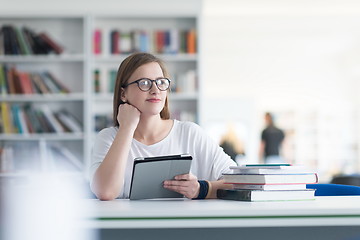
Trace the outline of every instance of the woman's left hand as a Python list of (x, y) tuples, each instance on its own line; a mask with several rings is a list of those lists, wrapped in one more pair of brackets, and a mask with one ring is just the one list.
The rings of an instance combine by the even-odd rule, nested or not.
[(164, 188), (177, 192), (181, 194), (190, 199), (198, 197), (200, 186), (197, 177), (189, 173), (190, 174), (185, 174), (174, 176), (175, 180), (168, 180), (164, 181)]

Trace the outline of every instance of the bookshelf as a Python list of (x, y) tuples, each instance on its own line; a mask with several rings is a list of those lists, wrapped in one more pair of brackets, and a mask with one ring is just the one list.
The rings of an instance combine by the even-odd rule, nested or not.
[[(0, 18), (0, 26), (10, 25), (20, 29), (25, 26), (38, 33), (45, 32), (65, 50), (60, 54), (5, 55), (0, 53), (0, 65), (14, 66), (20, 72), (39, 72), (47, 71), (56, 76), (58, 80), (70, 89), (70, 93), (0, 94), (0, 104), (18, 105), (20, 109), (24, 106), (47, 106), (53, 113), (64, 109), (71, 114), (82, 123), (80, 132), (48, 132), (23, 134), (14, 132), (8, 133), (0, 132), (0, 142), (2, 147), (11, 146), (15, 149), (22, 145), (30, 145), (37, 150), (41, 160), (37, 162), (41, 171), (47, 171), (49, 164), (46, 159), (49, 153), (49, 148), (62, 147), (68, 151), (83, 164), (84, 173), (86, 177), (94, 137), (99, 129), (112, 124), (112, 114), (113, 84), (115, 75), (120, 64), (134, 49), (128, 50), (118, 47), (121, 51), (114, 51), (112, 37), (116, 31), (121, 38), (125, 33), (125, 40), (116, 39), (120, 44), (134, 46), (140, 45), (134, 39), (139, 39), (139, 33), (146, 37), (147, 47), (143, 49), (158, 56), (163, 59), (169, 71), (172, 81), (172, 88), (169, 96), (170, 100), (171, 118), (201, 122), (200, 107), (201, 83), (199, 73), (199, 52), (198, 48), (199, 36), (199, 20), (196, 13), (177, 14), (159, 13), (142, 14), (138, 13), (131, 14), (123, 12), (118, 14), (57, 14), (53, 16), (43, 15), (36, 15), (2, 14)], [(15, 170), (0, 173), (1, 177), (22, 175)], [(96, 39), (95, 32), (100, 32), (100, 41)], [(97, 71), (97, 79), (95, 82), (95, 71)], [(166, 39), (161, 43), (160, 38)]]
[[(0, 136), (1, 158), (1, 170), (0, 177), (20, 177), (37, 172), (65, 171), (82, 173), (86, 151), (86, 114), (85, 110), (86, 102), (86, 71), (87, 62), (85, 54), (85, 43), (86, 18), (82, 16), (55, 15), (51, 16), (29, 15), (19, 15), (15, 14), (2, 14), (0, 18), (1, 38), (4, 47), (6, 39), (2, 26), (10, 26), (19, 34), (10, 38), (11, 42), (20, 40), (19, 31), (24, 40), (28, 52), (26, 54), (22, 45), (18, 54), (5, 52), (6, 47), (0, 48), (0, 63), (5, 81), (1, 83), (0, 103), (1, 107), (1, 131)], [(25, 28), (31, 30), (37, 37), (43, 32), (64, 50), (62, 52), (39, 53), (33, 45), (34, 37), (31, 41), (25, 34)], [(65, 129), (55, 117), (59, 111), (65, 111), (78, 120), (80, 130)], [(50, 81), (44, 73), (49, 73), (63, 85), (67, 87), (69, 92), (62, 91), (46, 84)], [(21, 74), (28, 76), (31, 93), (25, 94), (18, 89), (24, 89), (25, 84), (20, 76)], [(46, 117), (50, 122), (42, 122), (36, 112), (44, 112), (46, 108), (51, 118)], [(46, 129), (48, 124), (53, 125), (56, 121), (63, 131)], [(36, 82), (40, 82), (47, 87), (48, 92), (42, 92)], [(11, 90), (11, 83), (15, 85), (16, 92)], [(9, 118), (8, 123), (3, 122), (7, 114)], [(64, 168), (70, 162), (74, 167)], [(6, 130), (5, 124), (11, 127)], [(15, 69), (13, 75), (10, 69)], [(31, 114), (35, 118), (29, 118)], [(20, 112), (13, 111), (15, 109)], [(17, 123), (16, 119), (20, 119)]]

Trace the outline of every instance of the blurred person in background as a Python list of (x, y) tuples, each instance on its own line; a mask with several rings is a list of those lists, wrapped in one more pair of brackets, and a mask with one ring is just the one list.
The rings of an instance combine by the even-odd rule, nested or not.
[(262, 131), (261, 136), (261, 141), (259, 153), (260, 162), (262, 162), (267, 164), (278, 163), (285, 163), (285, 159), (281, 157), (281, 147), (284, 140), (285, 135), (283, 131), (275, 125), (273, 116), (271, 113), (267, 112), (266, 114), (265, 112), (265, 120), (266, 126), (264, 130)]

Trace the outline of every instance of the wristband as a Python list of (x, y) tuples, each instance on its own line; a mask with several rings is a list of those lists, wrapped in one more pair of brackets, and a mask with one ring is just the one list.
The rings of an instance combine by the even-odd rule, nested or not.
[(206, 181), (202, 180), (198, 180), (199, 184), (200, 184), (199, 193), (197, 197), (192, 199), (196, 200), (201, 199), (205, 199), (206, 195), (207, 196), (209, 188), (209, 183)]
[(210, 181), (206, 181), (208, 184), (208, 192), (205, 198), (208, 198), (211, 193), (212, 189), (212, 186)]

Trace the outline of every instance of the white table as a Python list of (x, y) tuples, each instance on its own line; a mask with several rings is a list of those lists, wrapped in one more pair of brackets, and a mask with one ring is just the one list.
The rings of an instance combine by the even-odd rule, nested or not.
[[(225, 232), (242, 230), (242, 232), (261, 229), (269, 230), (270, 228), (288, 230), (293, 232), (294, 229), (304, 230), (313, 229), (324, 229), (318, 233), (330, 235), (325, 239), (332, 239), (333, 233), (328, 229), (334, 229), (335, 233), (349, 233), (351, 238), (355, 233), (360, 240), (360, 196), (340, 196), (338, 197), (318, 197), (312, 201), (255, 202), (248, 202), (217, 200), (138, 200), (134, 201), (126, 200), (103, 201), (95, 200), (88, 200), (84, 203), (88, 212), (85, 223), (87, 227), (95, 229), (126, 229), (129, 234), (133, 230), (160, 229), (165, 230), (188, 229), (216, 229)], [(280, 237), (274, 238), (270, 237), (264, 232), (268, 239), (281, 239)], [(292, 239), (296, 239), (295, 235)]]

